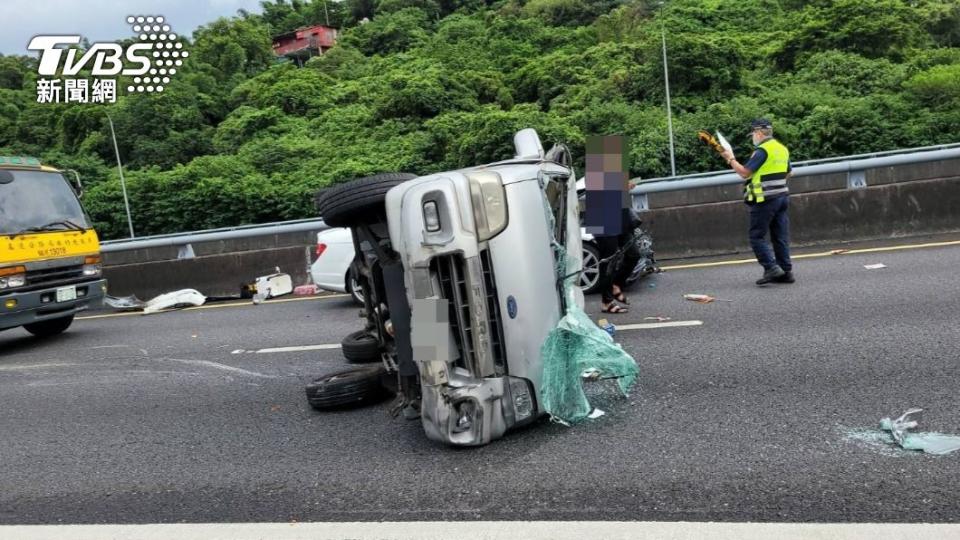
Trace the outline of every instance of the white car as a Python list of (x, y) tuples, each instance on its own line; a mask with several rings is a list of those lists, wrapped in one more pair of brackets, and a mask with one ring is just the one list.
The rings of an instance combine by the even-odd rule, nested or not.
[(313, 283), (325, 290), (351, 294), (353, 298), (358, 304), (363, 305), (363, 290), (350, 269), (355, 256), (355, 252), (351, 231), (347, 228), (332, 228), (317, 233), (316, 258), (310, 270)]

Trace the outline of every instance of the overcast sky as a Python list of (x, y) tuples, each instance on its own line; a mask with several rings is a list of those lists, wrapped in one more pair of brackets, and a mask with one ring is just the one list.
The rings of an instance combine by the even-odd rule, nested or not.
[(234, 16), (240, 8), (253, 12), (260, 12), (259, 0), (0, 0), (0, 19), (2, 26), (0, 33), (0, 54), (35, 54), (25, 49), (31, 38), (38, 34), (78, 34), (92, 41), (111, 41), (132, 36), (132, 30), (125, 20), (128, 15), (162, 15), (175, 33), (188, 36), (199, 26), (222, 16)]

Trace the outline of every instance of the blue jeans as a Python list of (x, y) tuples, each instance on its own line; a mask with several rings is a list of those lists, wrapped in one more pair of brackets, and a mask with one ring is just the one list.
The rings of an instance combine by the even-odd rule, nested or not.
[[(789, 220), (788, 216), (789, 200), (789, 195), (784, 195), (750, 206), (750, 224), (749, 235), (751, 246), (758, 261), (766, 271), (778, 266), (785, 271), (792, 271), (789, 248)], [(772, 248), (765, 238), (768, 230), (773, 244)]]

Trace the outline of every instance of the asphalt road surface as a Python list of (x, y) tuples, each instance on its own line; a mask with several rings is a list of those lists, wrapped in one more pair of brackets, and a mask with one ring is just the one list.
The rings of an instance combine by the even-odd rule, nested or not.
[[(649, 315), (704, 323), (698, 326), (621, 331), (616, 337), (639, 362), (642, 377), (629, 399), (618, 398), (600, 388), (590, 390), (608, 415), (571, 429), (544, 421), (479, 449), (451, 449), (427, 441), (419, 424), (388, 417), (388, 402), (345, 412), (319, 413), (308, 408), (302, 388), (312, 376), (344, 364), (338, 349), (254, 353), (234, 351), (331, 344), (360, 325), (356, 309), (345, 297), (237, 307), (217, 307), (146, 316), (99, 317), (80, 320), (63, 336), (40, 342), (19, 329), (0, 334), (0, 523), (122, 523), (264, 521), (504, 519), (530, 520), (845, 521), (951, 521), (960, 516), (960, 453), (938, 456), (904, 452), (850, 434), (913, 406), (927, 409), (922, 429), (960, 434), (960, 277), (960, 246), (804, 258), (797, 262), (798, 283), (760, 288), (752, 284), (760, 272), (755, 264), (673, 270), (647, 279), (631, 291), (632, 313), (610, 317), (619, 325), (644, 322)], [(682, 300), (682, 293), (706, 293), (731, 301), (699, 304)], [(886, 269), (866, 270), (870, 263), (885, 263)]]

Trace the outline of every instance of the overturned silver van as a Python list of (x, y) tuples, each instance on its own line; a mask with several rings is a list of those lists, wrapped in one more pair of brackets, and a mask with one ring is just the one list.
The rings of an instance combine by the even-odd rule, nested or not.
[[(580, 288), (564, 288), (564, 281), (581, 271), (581, 241), (576, 180), (568, 148), (559, 144), (546, 153), (534, 129), (525, 129), (514, 135), (515, 155), (512, 159), (481, 166), (411, 178), (394, 173), (363, 179), (332, 188), (317, 201), (321, 215), (329, 225), (351, 227), (357, 254), (354, 270), (364, 288), (369, 342), (374, 343), (384, 370), (394, 375), (398, 385), (398, 407), (409, 418), (419, 418), (428, 437), (451, 445), (483, 445), (546, 414), (541, 397), (544, 370), (541, 348), (572, 302), (584, 305)], [(346, 384), (343, 373), (333, 381), (320, 380), (306, 391), (313, 404), (343, 404), (323, 398), (341, 394)], [(380, 366), (366, 374), (372, 378)]]

